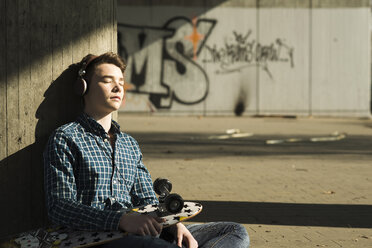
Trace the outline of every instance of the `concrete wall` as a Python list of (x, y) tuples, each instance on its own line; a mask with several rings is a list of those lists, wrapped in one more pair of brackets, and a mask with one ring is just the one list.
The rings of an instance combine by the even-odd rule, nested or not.
[(94, 53), (98, 54), (108, 51), (116, 51), (117, 46), (116, 13), (116, 1), (112, 0), (93, 1), (63, 0), (40, 0), (36, 1), (26, 0), (5, 0), (0, 2), (0, 157), (0, 238), (9, 234), (42, 226), (46, 221), (43, 187), (43, 170), (42, 153), (47, 138), (56, 127), (75, 118), (80, 106), (80, 99), (72, 93), (72, 84), (76, 79), (78, 67), (74, 64), (79, 61), (88, 53)]
[(171, 1), (119, 1), (117, 10), (119, 43), (119, 51), (127, 60), (128, 66), (126, 78), (131, 88), (128, 92), (124, 111), (154, 112), (172, 114), (231, 114), (242, 111), (247, 115), (321, 115), (344, 116), (366, 116), (370, 114), (370, 17), (369, 0), (353, 1), (302, 1), (298, 0), (284, 1), (275, 0), (225, 1), (221, 0), (209, 1)]

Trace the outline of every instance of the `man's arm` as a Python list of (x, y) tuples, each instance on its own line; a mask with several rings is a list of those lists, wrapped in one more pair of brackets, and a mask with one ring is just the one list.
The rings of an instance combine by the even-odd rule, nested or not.
[(137, 174), (135, 177), (134, 184), (131, 190), (131, 195), (134, 206), (140, 206), (152, 204), (158, 204), (158, 199), (154, 191), (151, 176), (149, 172), (145, 166), (142, 160), (142, 154), (140, 150), (139, 146), (136, 140), (131, 137), (132, 145), (133, 143), (134, 151), (137, 156)]
[(69, 226), (75, 228), (87, 230), (118, 230), (120, 219), (123, 213), (114, 211), (96, 209), (90, 206), (84, 205), (77, 201), (76, 185), (73, 165), (76, 161), (77, 151), (72, 141), (61, 131), (57, 131), (49, 140), (46, 148), (44, 152), (44, 178), (46, 197), (46, 201), (49, 218), (56, 224)]

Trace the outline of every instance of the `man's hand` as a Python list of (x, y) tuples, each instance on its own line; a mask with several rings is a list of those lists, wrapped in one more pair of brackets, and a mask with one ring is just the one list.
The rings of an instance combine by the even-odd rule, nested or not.
[(182, 247), (182, 243), (186, 244), (188, 248), (196, 248), (198, 247), (198, 243), (197, 242), (189, 231), (182, 223), (179, 223), (172, 227), (171, 226), (171, 230), (177, 238), (177, 245), (180, 247)]
[(124, 231), (135, 234), (145, 236), (147, 235), (156, 236), (160, 234), (162, 230), (162, 225), (161, 223), (165, 221), (164, 219), (157, 217), (153, 217), (148, 215), (144, 215), (136, 213), (128, 213), (130, 214), (125, 214), (121, 217), (119, 225), (119, 228)]

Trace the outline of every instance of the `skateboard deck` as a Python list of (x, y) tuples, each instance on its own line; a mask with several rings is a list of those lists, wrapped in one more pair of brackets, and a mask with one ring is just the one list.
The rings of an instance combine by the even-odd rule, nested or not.
[[(42, 228), (20, 234), (16, 237), (5, 243), (0, 247), (15, 248), (69, 248), (76, 247), (80, 248), (84, 247), (88, 247), (105, 243), (125, 236), (127, 233), (119, 231), (84, 231), (61, 227), (53, 227), (49, 228)], [(167, 220), (163, 223), (163, 227), (167, 227), (194, 217), (202, 211), (202, 205), (194, 202), (184, 202), (183, 208), (179, 213), (159, 216), (158, 210), (158, 205), (149, 205), (133, 209), (132, 211), (144, 214), (161, 217)]]

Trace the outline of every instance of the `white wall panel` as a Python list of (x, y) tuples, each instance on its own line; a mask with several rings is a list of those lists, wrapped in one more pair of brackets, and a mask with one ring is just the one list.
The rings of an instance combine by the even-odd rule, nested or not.
[(335, 2), (313, 2), (313, 9), (310, 2), (294, 1), (267, 1), (249, 2), (227, 1), (222, 4), (215, 3), (210, 6), (205, 2), (182, 2), (176, 6), (167, 0), (153, 5), (134, 2), (127, 6), (118, 4), (119, 52), (127, 58), (128, 66), (126, 73), (126, 79), (132, 86), (127, 95), (126, 111), (153, 111), (172, 114), (217, 114), (232, 115), (238, 106), (243, 107), (244, 114), (281, 115), (323, 115), (364, 116), (370, 114), (371, 83), (370, 78), (370, 9), (362, 3), (356, 2), (350, 6), (340, 2), (340, 6)]
[(268, 52), (262, 51), (259, 64), (259, 84), (259, 112), (262, 114), (308, 114), (309, 110), (309, 14), (310, 10), (303, 8), (264, 8), (259, 10), (259, 42)]
[(313, 115), (369, 115), (370, 89), (370, 32), (369, 25), (370, 11), (366, 8), (339, 8), (333, 9), (327, 8), (325, 9), (313, 9), (312, 14), (312, 82), (311, 86), (312, 90), (311, 106)]
[(208, 74), (210, 82), (210, 88), (208, 96), (206, 100), (207, 113), (233, 113), (239, 103), (244, 105), (246, 111), (250, 113), (256, 113), (257, 109), (257, 76), (256, 62), (255, 60), (257, 48), (257, 29), (256, 14), (257, 12), (255, 8), (216, 8), (207, 12), (207, 18), (216, 20), (216, 26), (207, 42), (206, 49), (203, 49), (204, 58), (204, 65)]

